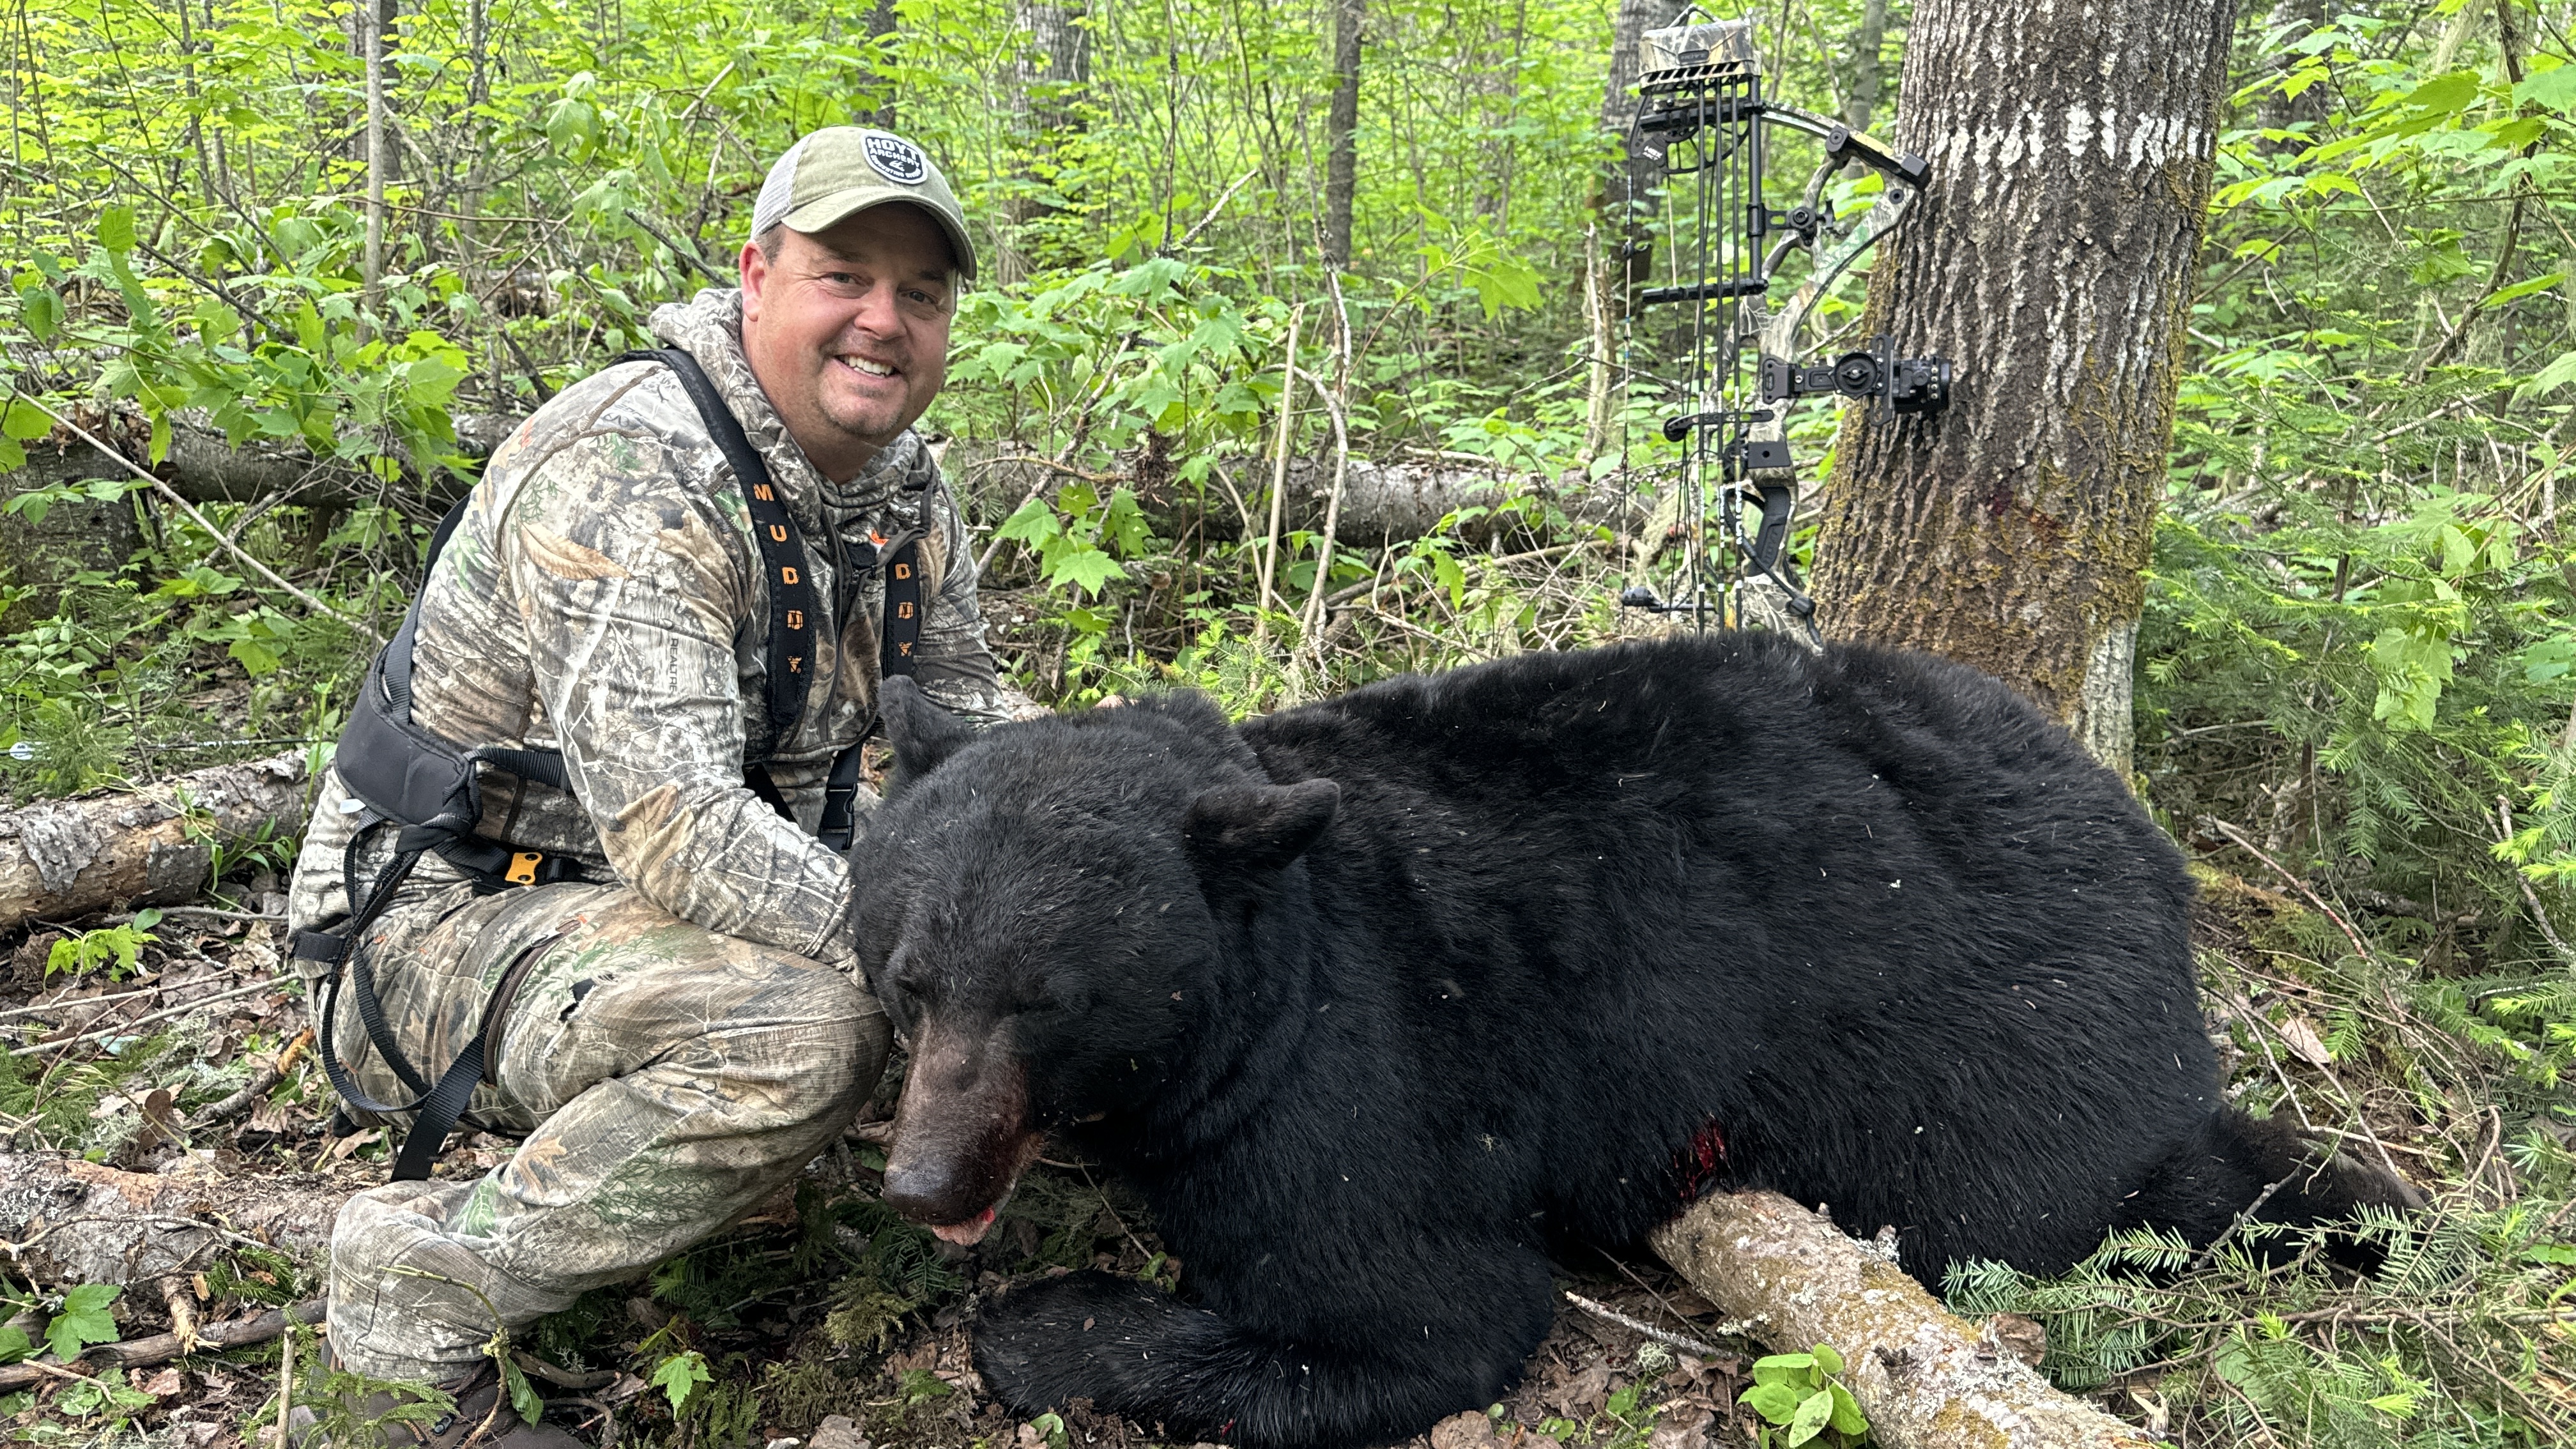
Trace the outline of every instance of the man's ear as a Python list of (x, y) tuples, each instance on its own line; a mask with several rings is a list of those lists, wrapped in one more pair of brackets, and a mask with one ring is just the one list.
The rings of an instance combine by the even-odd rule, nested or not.
[(973, 729), (928, 699), (909, 675), (889, 675), (881, 681), (878, 705), (896, 760), (883, 793), (888, 800), (932, 771), (975, 737)]
[(1204, 868), (1247, 874), (1283, 868), (1313, 845), (1329, 826), (1338, 805), (1339, 785), (1328, 779), (1311, 779), (1287, 786), (1216, 787), (1195, 797), (1184, 818), (1183, 835)]

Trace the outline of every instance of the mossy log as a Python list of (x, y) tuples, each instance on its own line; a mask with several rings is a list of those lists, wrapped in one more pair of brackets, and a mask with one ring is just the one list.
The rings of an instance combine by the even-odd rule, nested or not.
[(0, 816), (0, 932), (37, 918), (62, 919), (122, 904), (172, 904), (190, 899), (206, 885), (216, 845), (254, 839), (264, 827), (289, 836), (301, 830), (307, 809), (306, 755), (299, 750), (249, 762), (209, 767), (136, 790), (103, 791), (37, 804)]
[(1725, 1316), (1759, 1320), (1756, 1335), (1779, 1351), (1796, 1353), (1821, 1342), (1833, 1346), (1847, 1361), (1844, 1382), (1867, 1415), (1877, 1441), (1894, 1449), (2151, 1449), (2157, 1441), (2139, 1429), (2056, 1389), (2025, 1363), (1992, 1323), (1980, 1326), (1955, 1317), (1876, 1246), (1848, 1237), (1827, 1220), (1774, 1193), (1712, 1194), (1650, 1237), (1654, 1248)]

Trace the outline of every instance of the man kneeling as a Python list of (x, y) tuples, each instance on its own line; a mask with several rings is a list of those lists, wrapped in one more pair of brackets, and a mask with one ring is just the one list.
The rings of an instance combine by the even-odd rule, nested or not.
[[(975, 605), (976, 566), (956, 504), (913, 425), (941, 387), (956, 291), (975, 261), (956, 198), (919, 149), (888, 133), (844, 127), (809, 134), (772, 167), (740, 259), (742, 285), (657, 310), (650, 325), (672, 355), (621, 362), (562, 392), (499, 447), (436, 556), (413, 620), (369, 685), (479, 788), (480, 818), (439, 832), (367, 789), (353, 730), (323, 787), (292, 885), (298, 961), (317, 991), (330, 982), (334, 1078), (357, 1118), (412, 1126), (411, 1179), (358, 1194), (333, 1233), (328, 1344), (335, 1365), (375, 1379), (438, 1383), (457, 1407), (429, 1423), (380, 1422), (366, 1442), (458, 1446), (481, 1428), (504, 1446), (570, 1445), (570, 1436), (512, 1415), (486, 1343), (703, 1240), (772, 1194), (841, 1133), (881, 1073), (889, 1040), (883, 1012), (852, 975), (851, 878), (838, 849), (859, 802), (856, 746), (873, 726), (882, 671), (906, 672), (952, 712), (989, 721), (1027, 703), (1000, 686)], [(451, 1076), (448, 1119), (525, 1138), (510, 1159), (474, 1182), (425, 1177), (444, 1131), (432, 1083)], [(353, 1412), (382, 1421), (390, 1395)]]

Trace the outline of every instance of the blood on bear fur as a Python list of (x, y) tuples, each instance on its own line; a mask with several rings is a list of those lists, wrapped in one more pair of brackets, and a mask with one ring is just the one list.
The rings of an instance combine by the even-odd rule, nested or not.
[(904, 777), (853, 852), (859, 949), (870, 983), (916, 1050), (889, 1158), (887, 1201), (959, 1242), (979, 1237), (1042, 1133), (1126, 1176), (1189, 1271), (1180, 1296), (1091, 1273), (1024, 1286), (988, 1303), (975, 1330), (978, 1369), (1004, 1402), (1029, 1413), (1081, 1395), (1175, 1435), (1261, 1446), (1344, 1446), (1399, 1438), (1502, 1395), (1551, 1322), (1550, 1251), (1572, 1243), (1632, 1244), (1702, 1190), (1774, 1188), (1864, 1233), (1893, 1224), (1907, 1270), (1935, 1285), (1951, 1260), (1995, 1257), (2038, 1272), (2067, 1267), (2112, 1229), (2155, 1223), (2207, 1242), (2275, 1183), (2260, 1215), (2299, 1223), (2409, 1196), (2402, 1184), (2339, 1162), (2304, 1171), (2296, 1135), (2228, 1108), (2194, 991), (2184, 863), (2121, 784), (2029, 706), (1985, 675), (1914, 653), (1723, 634), (1511, 659), (1434, 677), (1404, 677), (1235, 727), (1193, 695), (969, 734), (896, 677), (883, 700)]

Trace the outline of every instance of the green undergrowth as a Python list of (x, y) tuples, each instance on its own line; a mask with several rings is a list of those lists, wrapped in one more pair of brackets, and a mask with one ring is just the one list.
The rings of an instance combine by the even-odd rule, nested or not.
[(2363, 1163), (2392, 1165), (2431, 1199), (2420, 1215), (2369, 1211), (2351, 1233), (2386, 1256), (2369, 1276), (2334, 1266), (2319, 1235), (2248, 1223), (2209, 1250), (2151, 1232), (2117, 1235), (2070, 1273), (2042, 1279), (1991, 1262), (1953, 1265), (1945, 1289), (1955, 1312), (2025, 1314), (2047, 1329), (2046, 1373), (2064, 1389), (2104, 1395), (2115, 1410), (2187, 1442), (2260, 1443), (2305, 1449), (2557, 1445), (2576, 1435), (2576, 1103), (2560, 1084), (2569, 1015), (2539, 1020), (2491, 979), (2443, 974), (2444, 960), (2426, 961), (2424, 922), (2345, 913), (2204, 867), (2201, 965), (2206, 1003), (2231, 1066), (2230, 1098), (2254, 1114), (2289, 1118)]

